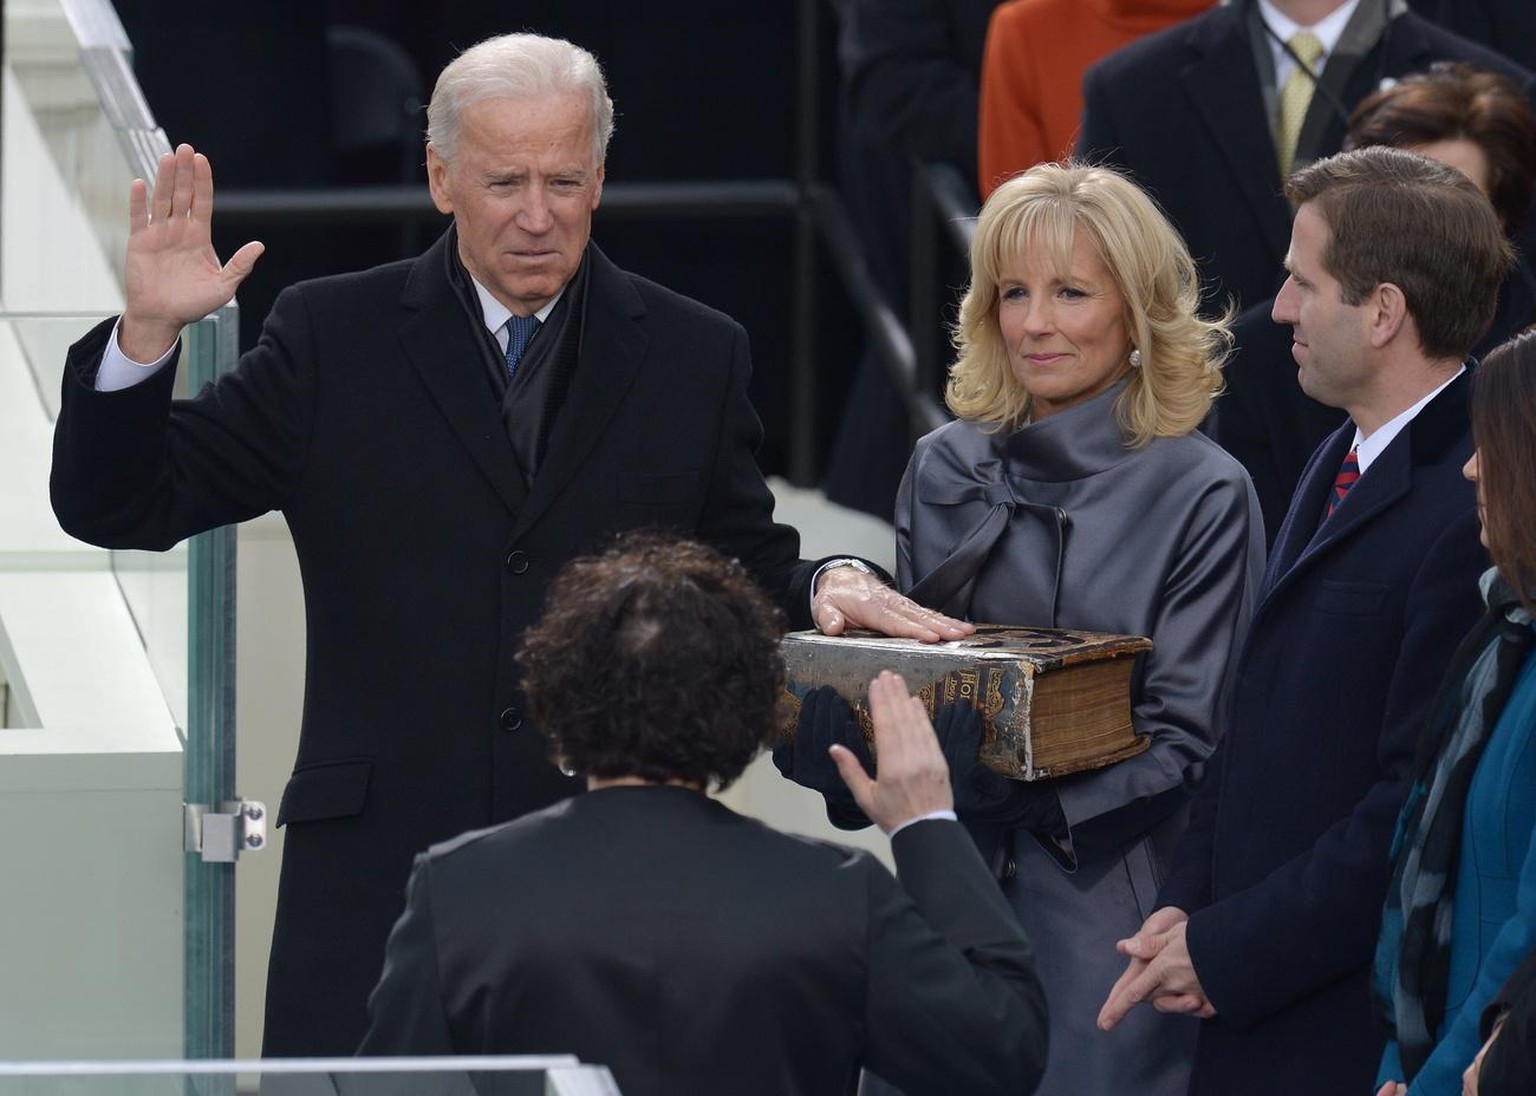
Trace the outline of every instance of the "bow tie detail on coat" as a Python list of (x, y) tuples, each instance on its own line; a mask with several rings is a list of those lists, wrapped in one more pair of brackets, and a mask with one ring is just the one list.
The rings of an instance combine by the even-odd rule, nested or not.
[(1013, 515), (1017, 502), (1008, 484), (1000, 480), (992, 482), (955, 482), (924, 493), (929, 500), (946, 505), (960, 505), (981, 501), (989, 507), (981, 521), (969, 531), (952, 553), (931, 572), (916, 582), (908, 595), (921, 604), (951, 612), (962, 593), (964, 605), (968, 605), (975, 578)]

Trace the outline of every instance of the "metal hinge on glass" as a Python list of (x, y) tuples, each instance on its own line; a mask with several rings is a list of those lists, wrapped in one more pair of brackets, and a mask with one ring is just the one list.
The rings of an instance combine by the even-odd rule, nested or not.
[(259, 801), (239, 799), (220, 803), (216, 811), (205, 804), (184, 804), (184, 851), (200, 853), (202, 861), (216, 863), (235, 862), (243, 852), (257, 852), (266, 847), (267, 808)]

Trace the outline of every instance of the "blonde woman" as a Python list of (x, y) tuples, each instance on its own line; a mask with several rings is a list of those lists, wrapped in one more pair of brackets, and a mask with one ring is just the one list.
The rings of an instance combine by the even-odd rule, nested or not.
[(919, 602), (974, 621), (1143, 634), (1155, 643), (1133, 678), (1134, 728), (1150, 742), (1145, 752), (1108, 768), (1028, 785), (997, 778), (974, 762), (980, 726), (944, 719), (960, 817), (967, 823), (1034, 942), (1051, 1012), (1051, 1057), (1040, 1094), (1184, 1096), (1196, 1029), (1194, 1019), (1141, 1010), (1112, 1034), (1095, 1029), (1099, 1004), (1124, 967), (1114, 942), (1134, 933), (1154, 907), (1163, 864), (1184, 824), (1184, 806), (1215, 744), (1219, 693), (1244, 633), (1263, 564), (1263, 530), (1251, 484), (1241, 465), (1196, 431), (1219, 389), (1227, 325), (1199, 318), (1196, 271), (1183, 242), (1151, 200), (1124, 177), (1104, 168), (1044, 163), (999, 186), (982, 209), (973, 246), (971, 283), (961, 308), (946, 401), (959, 419), (919, 440), (900, 489), (896, 512), (899, 584)]

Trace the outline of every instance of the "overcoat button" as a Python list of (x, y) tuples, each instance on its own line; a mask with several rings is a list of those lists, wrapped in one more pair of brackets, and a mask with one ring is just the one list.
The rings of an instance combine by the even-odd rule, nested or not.
[(523, 721), (520, 711), (514, 707), (509, 707), (502, 711), (499, 717), (499, 723), (502, 730), (509, 733), (514, 732), (520, 729)]
[(1003, 866), (1002, 879), (1012, 879), (1016, 877), (1017, 873), (1017, 864), (1015, 858), (1008, 857)]
[(522, 575), (530, 569), (530, 561), (526, 553), (521, 550), (514, 550), (506, 555), (505, 564), (508, 570), (515, 575)]

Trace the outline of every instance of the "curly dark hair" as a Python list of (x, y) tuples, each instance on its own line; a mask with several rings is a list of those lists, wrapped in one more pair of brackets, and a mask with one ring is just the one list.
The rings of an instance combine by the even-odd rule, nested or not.
[(604, 778), (635, 777), (654, 782), (676, 781), (719, 789), (731, 784), (775, 733), (775, 711), (786, 675), (777, 644), (784, 620), (740, 565), (704, 545), (651, 533), (630, 533), (603, 554), (573, 560), (553, 581), (543, 616), (525, 635), (518, 656), (526, 675), (524, 690), (532, 716), (552, 742), (553, 753), (564, 765), (584, 774)]

